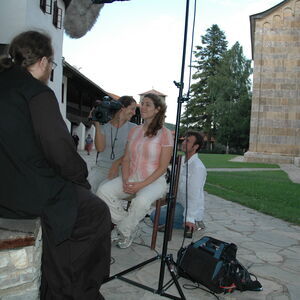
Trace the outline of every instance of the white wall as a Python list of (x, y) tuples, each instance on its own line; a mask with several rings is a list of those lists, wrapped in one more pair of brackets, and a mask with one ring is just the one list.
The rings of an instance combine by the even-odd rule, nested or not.
[[(62, 56), (63, 34), (63, 28), (58, 29), (52, 24), (53, 16), (53, 6), (52, 9), (52, 14), (44, 14), (40, 8), (40, 0), (0, 0), (0, 43), (5, 44), (9, 44), (12, 38), (19, 33), (28, 30), (38, 30), (46, 32), (52, 39), (52, 43), (54, 50), (54, 60), (58, 65), (54, 71), (54, 81), (48, 84), (51, 89), (53, 89), (57, 97), (61, 112), (66, 122), (66, 96), (63, 104), (62, 101)], [(62, 8), (63, 12), (63, 19), (65, 8), (63, 0), (58, 0), (58, 7)]]

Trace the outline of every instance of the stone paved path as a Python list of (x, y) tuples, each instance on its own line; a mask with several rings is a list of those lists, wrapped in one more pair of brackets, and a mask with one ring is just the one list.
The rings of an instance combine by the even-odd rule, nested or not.
[[(300, 300), (300, 227), (266, 215), (232, 202), (207, 194), (206, 197), (205, 230), (194, 234), (194, 240), (198, 240), (203, 235), (209, 235), (228, 242), (234, 242), (238, 247), (237, 257), (243, 265), (256, 275), (263, 286), (264, 290), (260, 292), (242, 292), (236, 291), (232, 294), (218, 295), (220, 299), (233, 300)], [(135, 242), (129, 249), (120, 249), (112, 245), (112, 255), (114, 262), (111, 267), (111, 274), (117, 273), (155, 256), (155, 252), (149, 249), (152, 228), (141, 222), (140, 227), (140, 233)], [(138, 300), (143, 299), (147, 300), (164, 299), (164, 298), (116, 279), (102, 286), (101, 291), (107, 300)], [(139, 270), (132, 273), (127, 277), (157, 289), (160, 261), (150, 264)], [(183, 230), (174, 230), (172, 241), (168, 245), (168, 250), (176, 259), (176, 254), (182, 243)], [(186, 299), (216, 299), (215, 297), (199, 289), (189, 290), (183, 289)], [(159, 233), (157, 241), (157, 250), (160, 254), (164, 234)], [(83, 155), (89, 165), (94, 163), (95, 154), (89, 156)], [(168, 292), (178, 296), (176, 289), (173, 285)], [(180, 284), (189, 283), (184, 279), (180, 279)], [(186, 240), (184, 244), (189, 244), (191, 240)], [(300, 179), (300, 172), (295, 177)], [(166, 270), (166, 278), (170, 277)]]

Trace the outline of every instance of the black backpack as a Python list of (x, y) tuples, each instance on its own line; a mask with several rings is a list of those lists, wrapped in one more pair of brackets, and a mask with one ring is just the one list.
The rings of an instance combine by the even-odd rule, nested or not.
[(178, 275), (186, 278), (203, 285), (215, 293), (232, 292), (236, 289), (241, 291), (248, 290), (262, 290), (261, 284), (257, 281), (256, 276), (254, 282), (251, 278), (251, 274), (240, 264), (236, 258), (237, 246), (232, 243), (227, 243), (208, 236), (205, 236), (196, 242), (192, 243), (188, 246), (180, 249), (177, 255), (177, 271)]

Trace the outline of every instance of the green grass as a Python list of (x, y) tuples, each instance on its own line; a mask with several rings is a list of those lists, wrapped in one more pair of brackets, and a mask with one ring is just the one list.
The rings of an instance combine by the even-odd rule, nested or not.
[[(205, 190), (209, 193), (231, 201), (236, 202), (266, 214), (300, 225), (300, 184), (297, 184), (290, 181), (286, 173), (282, 171), (254, 171), (252, 172), (208, 172)], [(220, 158), (221, 164), (222, 166), (222, 159)], [(205, 155), (201, 155), (202, 159)], [(220, 166), (215, 164), (217, 168)]]
[(238, 155), (226, 154), (201, 154), (200, 152), (200, 158), (203, 163), (206, 167), (207, 168), (279, 168), (279, 166), (275, 164), (254, 163), (246, 162), (230, 162), (229, 160), (237, 156)]

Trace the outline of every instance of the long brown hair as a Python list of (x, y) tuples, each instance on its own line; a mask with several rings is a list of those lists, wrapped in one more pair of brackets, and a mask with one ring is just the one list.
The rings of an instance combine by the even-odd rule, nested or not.
[(157, 133), (163, 126), (165, 118), (165, 115), (167, 107), (164, 101), (157, 95), (152, 93), (149, 93), (144, 95), (143, 99), (148, 98), (152, 101), (155, 107), (159, 109), (158, 113), (155, 116), (149, 125), (146, 132), (145, 131), (145, 136), (152, 137), (156, 135)]
[(22, 67), (26, 68), (34, 64), (43, 57), (49, 58), (53, 56), (53, 49), (51, 43), (51, 38), (47, 35), (43, 33), (36, 31), (26, 31), (16, 36), (12, 41), (8, 49), (8, 56), (0, 57), (0, 72), (10, 68), (14, 65), (18, 65)]

